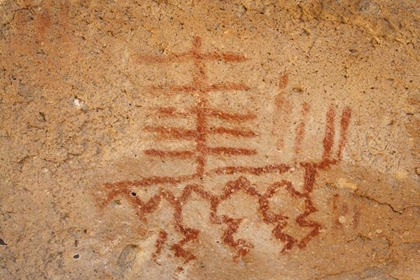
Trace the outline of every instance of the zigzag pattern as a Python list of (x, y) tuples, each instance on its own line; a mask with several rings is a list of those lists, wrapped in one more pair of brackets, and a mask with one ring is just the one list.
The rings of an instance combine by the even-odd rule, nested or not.
[[(184, 205), (191, 200), (193, 192), (208, 203), (210, 212), (209, 222), (216, 225), (221, 225), (225, 227), (221, 241), (236, 250), (235, 260), (247, 255), (254, 245), (248, 241), (234, 238), (242, 220), (233, 218), (226, 215), (218, 215), (219, 205), (230, 198), (234, 194), (240, 192), (257, 199), (259, 206), (258, 211), (264, 223), (273, 225), (272, 234), (277, 240), (283, 243), (282, 254), (296, 246), (301, 249), (307, 246), (309, 241), (320, 233), (321, 224), (308, 219), (308, 216), (317, 211), (310, 196), (314, 185), (317, 166), (313, 164), (302, 164), (305, 171), (304, 182), (304, 191), (300, 192), (293, 188), (292, 183), (284, 180), (271, 184), (264, 193), (259, 193), (249, 180), (243, 176), (226, 184), (223, 189), (221, 194), (211, 194), (200, 184), (188, 184), (183, 190), (181, 195), (177, 197), (168, 189), (160, 188), (158, 193), (145, 202), (137, 195), (133, 195), (132, 185), (128, 182), (106, 183), (105, 188), (109, 190), (107, 197), (103, 201), (101, 206), (106, 207), (110, 202), (118, 197), (125, 198), (137, 212), (138, 217), (142, 220), (155, 212), (163, 201), (168, 201), (174, 211), (172, 219), (176, 231), (184, 237), (177, 243), (170, 246), (176, 257), (182, 257), (187, 262), (197, 257), (183, 247), (187, 244), (199, 239), (200, 229), (191, 228), (184, 225), (182, 215)], [(277, 191), (283, 188), (293, 197), (303, 199), (305, 207), (304, 212), (296, 218), (296, 223), (303, 228), (310, 228), (311, 230), (305, 237), (299, 240), (284, 232), (284, 228), (288, 225), (290, 218), (281, 213), (275, 213), (270, 210), (269, 199), (274, 196)], [(167, 240), (168, 233), (162, 229), (156, 242), (156, 251), (153, 255), (155, 259), (161, 252), (163, 246)]]

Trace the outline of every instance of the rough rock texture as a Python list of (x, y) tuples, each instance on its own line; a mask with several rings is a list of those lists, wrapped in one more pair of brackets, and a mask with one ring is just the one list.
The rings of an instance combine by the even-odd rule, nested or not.
[(201, 1), (197, 0), (115, 1), (58, 1), (2, 0), (0, 4), (0, 213), (0, 279), (420, 279), (420, 80), (419, 76), (420, 6), (416, 0), (271, 1), (267, 0)]

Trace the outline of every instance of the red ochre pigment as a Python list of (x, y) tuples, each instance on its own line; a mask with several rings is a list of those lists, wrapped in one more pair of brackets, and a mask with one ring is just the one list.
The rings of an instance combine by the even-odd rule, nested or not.
[[(194, 118), (196, 123), (196, 129), (169, 128), (160, 126), (146, 126), (145, 130), (167, 140), (190, 140), (195, 142), (194, 150), (174, 151), (151, 149), (144, 151), (147, 156), (154, 157), (180, 159), (195, 159), (196, 172), (190, 175), (161, 177), (155, 176), (133, 181), (123, 181), (103, 184), (108, 194), (103, 200), (100, 207), (104, 208), (117, 197), (124, 197), (136, 211), (140, 220), (144, 220), (147, 215), (152, 215), (158, 208), (162, 201), (167, 201), (174, 210), (172, 220), (175, 230), (184, 237), (176, 244), (168, 244), (176, 257), (181, 257), (187, 262), (197, 258), (194, 254), (184, 248), (185, 244), (198, 240), (201, 230), (184, 226), (182, 217), (183, 207), (191, 198), (194, 193), (207, 202), (210, 208), (209, 223), (223, 227), (222, 242), (232, 248), (236, 253), (233, 259), (237, 261), (248, 254), (254, 246), (250, 241), (233, 238), (243, 220), (217, 214), (219, 205), (230, 198), (239, 191), (258, 200), (258, 210), (263, 222), (273, 226), (272, 235), (283, 244), (282, 253), (291, 250), (295, 247), (302, 249), (315, 237), (320, 234), (322, 224), (307, 218), (317, 210), (311, 196), (318, 171), (326, 169), (341, 160), (351, 116), (351, 109), (347, 107), (342, 112), (340, 124), (340, 134), (337, 155), (332, 156), (335, 132), (334, 123), (336, 116), (336, 109), (331, 105), (326, 114), (325, 134), (323, 140), (323, 155), (319, 163), (307, 162), (296, 163), (304, 169), (303, 192), (296, 191), (291, 182), (281, 180), (270, 185), (265, 192), (260, 193), (244, 175), (248, 174), (256, 176), (273, 173), (281, 174), (290, 170), (293, 166), (285, 164), (273, 164), (260, 167), (244, 166), (230, 166), (216, 168), (206, 171), (207, 157), (216, 155), (233, 156), (252, 156), (257, 154), (256, 150), (251, 149), (227, 147), (209, 147), (206, 142), (209, 134), (225, 134), (236, 137), (249, 138), (257, 137), (256, 133), (250, 130), (217, 127), (210, 129), (208, 125), (208, 118), (218, 118), (226, 121), (239, 123), (253, 120), (257, 117), (253, 114), (234, 114), (216, 110), (208, 107), (207, 96), (212, 91), (246, 91), (250, 88), (241, 83), (230, 83), (208, 84), (204, 63), (208, 61), (222, 60), (226, 62), (242, 62), (246, 60), (245, 56), (236, 54), (211, 52), (203, 53), (201, 39), (196, 36), (190, 51), (176, 54), (171, 54), (165, 57), (144, 55), (137, 57), (140, 64), (167, 64), (194, 61), (193, 82), (187, 85), (149, 88), (152, 94), (162, 91), (168, 94), (182, 94), (197, 93), (196, 106), (182, 113), (178, 112), (175, 107), (155, 108), (155, 112), (162, 117), (174, 118)], [(310, 232), (300, 240), (284, 232), (289, 222), (289, 217), (271, 211), (269, 200), (281, 188), (286, 190), (290, 196), (302, 199), (305, 205), (303, 213), (296, 218), (295, 223), (303, 228), (309, 228)], [(207, 176), (224, 175), (238, 175), (238, 178), (227, 183), (220, 194), (209, 193), (204, 185), (189, 182)], [(281, 123), (290, 121), (291, 105), (284, 97), (288, 81), (287, 73), (280, 78), (279, 86), (280, 94), (276, 99), (277, 113)], [(301, 108), (302, 118), (296, 129), (294, 148), (296, 155), (300, 153), (308, 114), (311, 108), (307, 102)], [(148, 200), (143, 200), (137, 195), (132, 195), (133, 188), (146, 187), (154, 185), (161, 186), (158, 193)], [(167, 242), (169, 233), (160, 229), (152, 258), (156, 260)], [(176, 197), (171, 191), (171, 187), (182, 183), (186, 184), (180, 196)], [(333, 197), (333, 208), (337, 212), (338, 197)], [(283, 146), (283, 135), (278, 135), (279, 139), (278, 145)], [(358, 217), (355, 213), (354, 224), (358, 224)], [(337, 218), (334, 226), (340, 226)], [(348, 208), (339, 210), (347, 213)]]

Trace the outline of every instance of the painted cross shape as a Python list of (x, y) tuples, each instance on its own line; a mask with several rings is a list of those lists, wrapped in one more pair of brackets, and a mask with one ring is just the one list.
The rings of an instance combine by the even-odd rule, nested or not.
[[(140, 180), (124, 181), (103, 184), (108, 193), (100, 206), (104, 208), (117, 197), (124, 197), (135, 210), (141, 222), (157, 211), (165, 200), (174, 210), (172, 219), (175, 231), (183, 237), (175, 244), (168, 244), (168, 232), (164, 229), (158, 230), (153, 258), (157, 258), (165, 246), (170, 248), (176, 257), (181, 257), (187, 262), (197, 258), (194, 254), (185, 248), (188, 243), (199, 239), (200, 229), (186, 226), (183, 219), (185, 204), (193, 199), (193, 194), (206, 202), (210, 211), (208, 224), (222, 228), (223, 232), (221, 239), (223, 243), (234, 250), (233, 260), (238, 260), (247, 255), (254, 246), (251, 242), (241, 238), (234, 239), (243, 219), (220, 214), (220, 205), (233, 197), (236, 193), (241, 192), (257, 201), (258, 205), (258, 214), (262, 217), (262, 221), (272, 227), (271, 235), (283, 245), (281, 253), (292, 250), (295, 246), (301, 249), (305, 248), (312, 239), (320, 234), (321, 223), (312, 220), (308, 217), (317, 211), (312, 199), (312, 193), (318, 171), (323, 170), (340, 161), (346, 140), (346, 136), (351, 116), (351, 108), (344, 108), (339, 119), (340, 134), (338, 138), (337, 153), (333, 154), (333, 146), (336, 133), (335, 129), (336, 109), (331, 105), (326, 114), (325, 134), (322, 141), (323, 151), (322, 159), (317, 162), (297, 162), (293, 164), (277, 163), (261, 166), (231, 166), (217, 167), (207, 170), (207, 161), (209, 156), (253, 156), (257, 154), (257, 150), (238, 147), (212, 147), (207, 144), (208, 135), (221, 134), (244, 138), (253, 138), (257, 135), (251, 130), (228, 128), (223, 126), (209, 129), (208, 118), (217, 118), (226, 123), (237, 123), (251, 121), (257, 117), (253, 114), (236, 114), (210, 108), (208, 102), (208, 95), (215, 91), (249, 91), (249, 87), (241, 83), (223, 83), (209, 84), (204, 63), (211, 61), (223, 61), (227, 63), (239, 63), (246, 60), (245, 56), (231, 53), (203, 52), (201, 38), (195, 37), (191, 48), (188, 52), (171, 54), (165, 57), (143, 55), (138, 57), (141, 64), (164, 64), (193, 62), (192, 83), (180, 86), (150, 87), (152, 92), (161, 92), (167, 94), (195, 94), (195, 105), (186, 112), (179, 112), (175, 107), (163, 107), (155, 109), (158, 115), (164, 118), (180, 118), (193, 117), (195, 121), (195, 129), (169, 128), (162, 126), (147, 126), (145, 130), (166, 139), (193, 141), (193, 149), (176, 151), (157, 149), (149, 149), (144, 151), (147, 156), (174, 159), (194, 159), (196, 167), (195, 173), (177, 176), (156, 176), (146, 177)], [(285, 230), (290, 222), (290, 218), (282, 212), (274, 211), (271, 199), (281, 190), (285, 190), (289, 196), (303, 201), (303, 211), (293, 220), (298, 226), (309, 231), (303, 237), (296, 237)], [(237, 177), (223, 185), (222, 193), (212, 193), (198, 180), (204, 176), (219, 176), (222, 175), (232, 175)], [(289, 181), (281, 179), (281, 175), (293, 169), (296, 165), (303, 169), (303, 187), (299, 190)], [(256, 188), (246, 176), (262, 176), (266, 174), (278, 174), (279, 178), (264, 189)], [(305, 124), (305, 117), (311, 106), (305, 102), (302, 107), (303, 120), (296, 129), (295, 152), (300, 152)], [(146, 188), (159, 185), (159, 191), (148, 200), (133, 194), (135, 188)], [(175, 186), (183, 186), (182, 195), (176, 196), (171, 188)], [(279, 86), (281, 91), (287, 86), (287, 76), (282, 76)], [(290, 113), (290, 105), (284, 100), (279, 100), (287, 109), (284, 113), (285, 119)]]

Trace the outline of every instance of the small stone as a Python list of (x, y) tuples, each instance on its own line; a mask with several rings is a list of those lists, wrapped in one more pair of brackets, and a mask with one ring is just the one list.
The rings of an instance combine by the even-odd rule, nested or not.
[(84, 100), (83, 102), (81, 99), (75, 98), (73, 100), (73, 104), (76, 108), (81, 109), (85, 106)]

